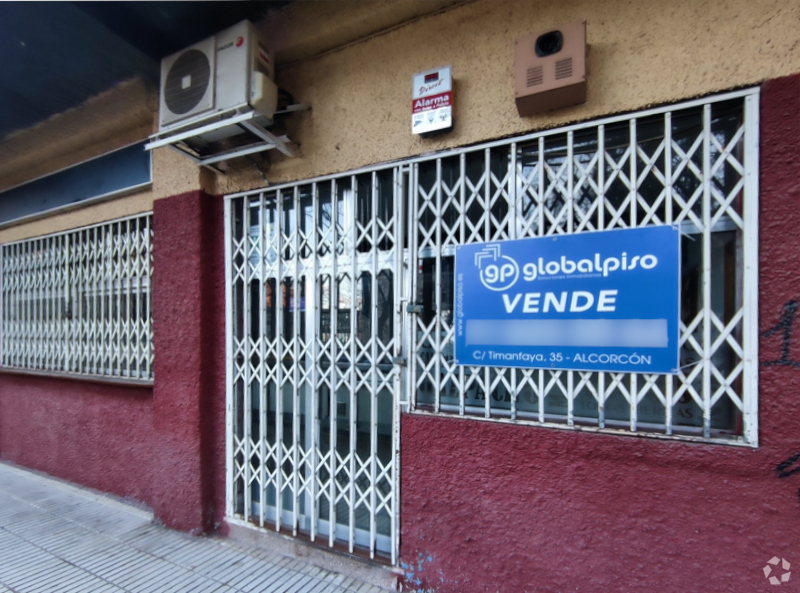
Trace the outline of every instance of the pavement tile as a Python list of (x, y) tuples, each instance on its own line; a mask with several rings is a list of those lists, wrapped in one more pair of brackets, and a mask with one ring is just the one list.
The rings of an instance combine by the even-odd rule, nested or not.
[(355, 591), (378, 593), (385, 590), (277, 553), (214, 537), (195, 537), (169, 530), (155, 524), (151, 514), (139, 507), (4, 463), (0, 464), (0, 593), (343, 593)]

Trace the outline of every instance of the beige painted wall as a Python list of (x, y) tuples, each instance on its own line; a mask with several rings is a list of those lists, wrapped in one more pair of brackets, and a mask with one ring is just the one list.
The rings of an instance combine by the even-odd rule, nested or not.
[[(13, 134), (0, 144), (0, 190), (55, 172), (133, 143), (144, 141), (154, 130), (155, 112), (158, 107), (157, 90), (134, 78), (90, 99), (83, 105), (53, 117), (30, 129)], [(152, 159), (153, 183), (149, 190), (13, 226), (0, 230), (0, 243), (56, 232), (150, 210), (155, 199), (214, 185), (207, 171), (200, 171), (192, 162), (170, 149), (154, 151)]]
[[(436, 0), (436, 12), (346, 45), (278, 68), (278, 82), (299, 101), (312, 104), (312, 110), (286, 117), (287, 133), (302, 146), (303, 158), (287, 159), (272, 151), (266, 176), (272, 184), (347, 170), (366, 165), (641, 108), (748, 85), (800, 71), (800, 0), (561, 0), (476, 0), (447, 7), (447, 2)], [(524, 119), (517, 114), (513, 90), (513, 43), (519, 37), (579, 18), (588, 21), (588, 98), (586, 104)], [(227, 175), (200, 174), (191, 162), (164, 148), (154, 152), (155, 183), (152, 191), (0, 232), (0, 242), (107, 219), (119, 214), (149, 209), (154, 199), (201, 187), (219, 194), (265, 186), (263, 175), (247, 158), (234, 161)], [(456, 126), (453, 132), (437, 138), (421, 139), (410, 133), (411, 78), (415, 72), (450, 64), (456, 80)], [(307, 1), (293, 5), (291, 19), (269, 19), (261, 27), (299, 57), (305, 40), (321, 29), (318, 19), (302, 19), (301, 11), (330, 13), (332, 5), (346, 11), (349, 2)], [(296, 45), (286, 34), (295, 29)]]
[(134, 194), (35, 220), (31, 222), (11, 226), (0, 231), (0, 244), (61, 231), (152, 210), (154, 200), (202, 188), (210, 188), (214, 182), (209, 180), (207, 172), (198, 170), (194, 163), (170, 149), (153, 151), (153, 183), (151, 189)]
[(91, 98), (80, 106), (55, 115), (31, 128), (10, 134), (0, 144), (0, 191), (139, 141), (148, 136), (152, 128), (152, 112), (158, 108), (157, 91), (139, 79), (131, 79)]
[[(322, 57), (279, 70), (279, 83), (299, 100), (312, 104), (312, 112), (294, 115), (289, 122), (290, 136), (301, 144), (305, 158), (291, 160), (275, 158), (268, 176), (273, 183), (301, 179), (422, 153), (540, 129), (753, 84), (763, 80), (800, 71), (800, 3), (796, 0), (593, 0), (552, 2), (541, 0), (478, 0)], [(516, 38), (579, 18), (588, 21), (588, 99), (584, 105), (520, 119), (515, 107), (513, 85), (513, 45)], [(456, 127), (451, 134), (434, 139), (420, 139), (410, 133), (411, 80), (413, 73), (451, 63), (456, 81)], [(220, 178), (219, 192), (229, 192), (257, 185), (249, 173)]]

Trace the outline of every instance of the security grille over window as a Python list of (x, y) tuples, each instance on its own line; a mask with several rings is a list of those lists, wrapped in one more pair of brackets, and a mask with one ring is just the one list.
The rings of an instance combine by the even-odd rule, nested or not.
[[(693, 103), (543, 133), (413, 164), (412, 233), (415, 275), (412, 292), (423, 311), (412, 322), (411, 408), (418, 411), (607, 431), (621, 431), (757, 445), (756, 389), (757, 371), (757, 237), (758, 93), (751, 90)], [(500, 369), (456, 366), (453, 357), (453, 253), (458, 244), (678, 223), (682, 231), (680, 357), (681, 371), (675, 376), (594, 372)]]
[(153, 376), (152, 316), (150, 279), (152, 272), (152, 217), (148, 214), (76, 230), (2, 245), (2, 367), (8, 369), (151, 381)]
[[(334, 546), (338, 542), (396, 559), (398, 541), (399, 407), (421, 414), (449, 414), (487, 420), (670, 438), (756, 445), (757, 182), (758, 93), (750, 90), (685, 104), (407, 161), (226, 198), (228, 412), (228, 514), (235, 520), (283, 530)], [(676, 376), (547, 370), (491, 369), (455, 365), (453, 357), (454, 248), (460, 244), (663, 224), (678, 224), (682, 230), (681, 370)]]

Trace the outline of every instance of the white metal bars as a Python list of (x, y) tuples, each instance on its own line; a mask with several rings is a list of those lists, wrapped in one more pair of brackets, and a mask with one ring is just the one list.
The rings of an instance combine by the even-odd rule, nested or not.
[(151, 289), (152, 261), (152, 215), (146, 214), (69, 231), (2, 245), (2, 367), (7, 369), (153, 381), (153, 359)]
[[(423, 310), (412, 322), (411, 409), (421, 413), (451, 413), (485, 419), (742, 444), (757, 446), (757, 241), (758, 91), (750, 90), (699, 101), (585, 124), (414, 161), (410, 215), (413, 294)], [(458, 244), (651, 225), (679, 223), (685, 236), (682, 240), (681, 369), (677, 376), (567, 371), (495, 369), (454, 365), (453, 355), (453, 252)]]
[(243, 521), (303, 535), (332, 546), (343, 542), (351, 552), (358, 548), (397, 559), (397, 439), (399, 418), (396, 403), (400, 382), (392, 359), (401, 342), (395, 303), (399, 302), (397, 248), (403, 177), (397, 168), (243, 195), (226, 200), (228, 321), (228, 514)]

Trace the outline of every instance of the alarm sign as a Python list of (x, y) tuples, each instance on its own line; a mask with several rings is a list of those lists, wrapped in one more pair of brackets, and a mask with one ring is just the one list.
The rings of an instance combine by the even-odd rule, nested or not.
[(453, 125), (453, 94), (452, 69), (449, 65), (442, 68), (427, 71), (416, 74), (413, 78), (412, 99), (412, 133), (423, 135), (432, 132), (451, 129)]

